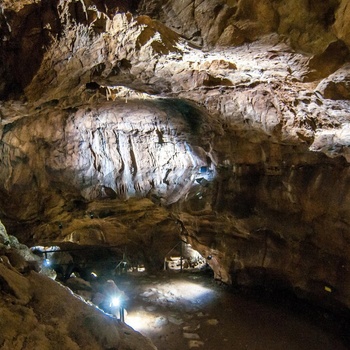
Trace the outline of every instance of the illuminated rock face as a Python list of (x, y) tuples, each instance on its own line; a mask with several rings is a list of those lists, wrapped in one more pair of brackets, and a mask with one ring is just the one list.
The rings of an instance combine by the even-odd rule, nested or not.
[[(61, 241), (79, 244), (125, 244), (136, 242), (132, 249), (136, 255), (137, 245), (144, 256), (152, 252), (149, 264), (155, 268), (180, 235), (210, 260), (216, 278), (228, 283), (292, 288), (330, 304), (337, 302), (350, 306), (349, 275), (349, 150), (349, 52), (347, 39), (349, 10), (343, 0), (301, 9), (301, 18), (292, 18), (297, 1), (287, 1), (277, 6), (273, 1), (204, 1), (196, 7), (193, 2), (153, 1), (139, 3), (139, 11), (159, 18), (167, 26), (144, 15), (137, 16), (101, 6), (102, 2), (62, 2), (50, 8), (57, 26), (49, 32), (61, 34), (42, 52), (36, 68), (29, 72), (22, 99), (1, 102), (0, 206), (7, 226), (28, 242)], [(14, 90), (7, 94), (7, 78), (11, 65), (1, 72), (3, 95), (15, 97)], [(11, 27), (13, 19), (5, 10), (1, 25)], [(9, 53), (12, 47), (3, 44), (2, 49)], [(194, 48), (193, 44), (204, 46), (207, 51)], [(279, 34), (289, 34), (290, 43)], [(18, 16), (29, 9), (23, 6)], [(298, 53), (298, 48), (311, 54)]]
[[(21, 201), (28, 200), (23, 216), (17, 212), (19, 218), (28, 219), (38, 214), (37, 198), (47, 192), (66, 191), (67, 185), (86, 199), (105, 198), (154, 197), (162, 204), (167, 205), (177, 201), (185, 196), (196, 178), (203, 177), (200, 173), (202, 166), (214, 173), (209, 153), (199, 146), (200, 138), (195, 136), (204, 121), (197, 107), (184, 101), (174, 100), (156, 99), (152, 100), (137, 100), (114, 102), (107, 102), (73, 111), (59, 110), (57, 114), (50, 109), (37, 114), (35, 118), (25, 118), (13, 124), (13, 129), (4, 132), (3, 139), (4, 144), (3, 155), (7, 162), (2, 162), (1, 177), (4, 187), (13, 198), (22, 197)], [(189, 122), (185, 119), (192, 118), (196, 113), (201, 120)], [(24, 188), (30, 192), (24, 199), (21, 194)], [(13, 158), (17, 154), (18, 162)]]

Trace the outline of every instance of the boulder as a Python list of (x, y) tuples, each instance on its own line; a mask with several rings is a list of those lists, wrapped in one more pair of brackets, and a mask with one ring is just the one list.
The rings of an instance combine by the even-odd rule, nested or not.
[(321, 81), (318, 85), (315, 90), (322, 94), (324, 98), (328, 99), (337, 100), (350, 100), (350, 65), (346, 64), (335, 72), (326, 78)]

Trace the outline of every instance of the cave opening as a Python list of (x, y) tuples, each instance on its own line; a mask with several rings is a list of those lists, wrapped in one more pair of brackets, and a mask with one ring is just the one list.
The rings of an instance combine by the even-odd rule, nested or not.
[[(149, 266), (143, 255), (125, 247), (115, 246), (88, 246), (73, 244), (61, 244), (53, 246), (35, 246), (31, 247), (31, 251), (41, 259), (41, 264), (43, 271), (59, 281), (66, 282), (70, 278), (82, 278), (88, 282), (98, 277), (103, 281), (113, 277), (124, 276), (142, 273), (160, 273), (162, 269), (148, 269)], [(163, 270), (170, 272), (182, 272), (193, 273), (200, 272), (213, 273), (208, 262), (212, 257), (205, 258), (189, 244), (180, 239), (164, 256), (164, 263)]]

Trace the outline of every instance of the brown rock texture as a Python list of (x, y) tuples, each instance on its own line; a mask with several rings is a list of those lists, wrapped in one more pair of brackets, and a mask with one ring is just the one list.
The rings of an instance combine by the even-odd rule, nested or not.
[[(40, 12), (54, 16), (40, 21), (42, 28), (51, 27), (49, 36), (40, 31), (35, 42), (46, 42), (34, 64), (26, 69), (32, 48), (25, 45), (30, 28), (38, 34), (37, 23), (20, 26), (16, 33), (8, 30), (34, 6), (42, 8), (44, 1), (20, 6), (8, 1), (2, 4), (1, 20), (4, 36), (0, 49), (14, 59), (1, 68), (0, 80), (2, 89), (0, 143), (0, 205), (3, 221), (11, 232), (30, 244), (57, 244), (130, 246), (130, 255), (141, 255), (148, 268), (159, 268), (164, 255), (181, 237), (207, 257), (217, 279), (226, 283), (271, 288), (287, 288), (332, 307), (350, 307), (349, 272), (349, 171), (350, 115), (348, 74), (349, 62), (348, 18), (350, 9), (346, 1), (305, 2), (301, 1), (167, 1), (133, 2), (130, 8), (122, 4), (116, 9), (110, 3), (79, 0), (51, 2), (48, 10)], [(21, 66), (17, 73), (22, 85), (11, 90), (7, 79), (19, 61)], [(23, 43), (19, 57), (7, 42)]]
[(253, 41), (265, 34), (276, 32), (281, 35), (288, 37), (293, 47), (300, 48), (304, 51), (316, 53), (321, 53), (329, 44), (337, 38), (349, 43), (349, 26), (347, 21), (349, 14), (348, 4), (346, 0), (328, 0), (321, 3), (317, 1), (288, 0), (282, 2), (261, 0), (257, 1), (249, 0), (235, 0), (173, 1), (152, 0), (154, 1), (141, 1), (139, 6), (140, 10), (160, 19), (171, 28), (180, 33), (186, 38), (197, 44), (205, 46), (226, 45), (235, 45)]

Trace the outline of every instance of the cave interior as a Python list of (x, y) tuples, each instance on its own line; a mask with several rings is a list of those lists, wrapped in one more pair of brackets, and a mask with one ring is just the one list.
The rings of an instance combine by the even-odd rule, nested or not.
[(0, 349), (136, 349), (183, 350), (195, 348), (220, 349), (349, 349), (350, 342), (350, 8), (348, 0), (302, 1), (252, 0), (66, 0), (3, 0), (0, 5), (0, 274)]

